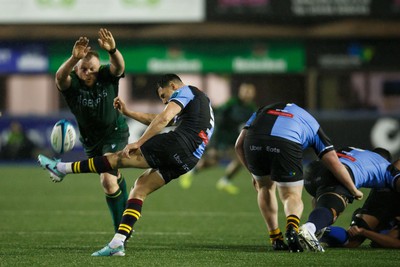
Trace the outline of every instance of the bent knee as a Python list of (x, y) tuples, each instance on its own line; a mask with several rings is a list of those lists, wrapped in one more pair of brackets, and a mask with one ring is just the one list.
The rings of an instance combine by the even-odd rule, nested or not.
[(104, 173), (100, 174), (100, 181), (103, 188), (106, 193), (114, 193), (119, 187), (117, 179), (117, 176), (112, 175), (114, 174), (107, 173)]

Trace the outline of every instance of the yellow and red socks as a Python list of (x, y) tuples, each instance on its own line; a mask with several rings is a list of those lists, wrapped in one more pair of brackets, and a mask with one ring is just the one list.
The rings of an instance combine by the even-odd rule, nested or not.
[(288, 230), (290, 228), (294, 229), (298, 234), (299, 230), (300, 218), (293, 214), (292, 214), (288, 216), (287, 215), (286, 230)]
[(143, 201), (138, 199), (131, 199), (127, 201), (127, 204), (121, 220), (121, 222), (118, 228), (117, 233), (121, 234), (127, 237), (130, 235), (133, 229), (133, 226), (140, 217), (141, 215), (141, 211), (143, 203)]

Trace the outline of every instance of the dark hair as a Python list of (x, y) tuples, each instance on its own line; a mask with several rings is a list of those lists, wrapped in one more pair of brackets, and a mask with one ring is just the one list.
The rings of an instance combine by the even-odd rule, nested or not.
[(392, 157), (390, 152), (387, 150), (383, 148), (379, 147), (375, 148), (372, 151), (378, 154), (390, 162), (392, 161)]
[(166, 74), (162, 76), (157, 83), (157, 88), (162, 87), (162, 88), (167, 86), (169, 83), (170, 82), (175, 80), (181, 82), (182, 82), (180, 78), (180, 77), (175, 74)]

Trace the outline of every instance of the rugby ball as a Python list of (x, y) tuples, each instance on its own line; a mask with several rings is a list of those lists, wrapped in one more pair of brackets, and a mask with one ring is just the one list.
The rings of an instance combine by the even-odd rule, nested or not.
[(71, 150), (72, 150), (75, 144), (76, 138), (76, 131), (74, 127), (68, 120), (62, 119), (55, 123), (55, 124), (52, 130), (50, 138), (52, 148), (53, 148), (56, 153), (62, 154)]

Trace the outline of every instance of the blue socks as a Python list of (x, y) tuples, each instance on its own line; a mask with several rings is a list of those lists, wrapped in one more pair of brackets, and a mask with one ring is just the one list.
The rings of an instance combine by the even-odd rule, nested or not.
[(330, 226), (333, 222), (333, 215), (331, 211), (327, 208), (321, 207), (316, 207), (310, 214), (307, 222), (309, 222), (313, 223), (316, 227), (316, 231), (318, 231), (325, 227)]
[(335, 226), (331, 226), (328, 231), (326, 231), (320, 241), (323, 242), (327, 243), (330, 247), (343, 247), (348, 241), (349, 237), (347, 232), (344, 228)]

